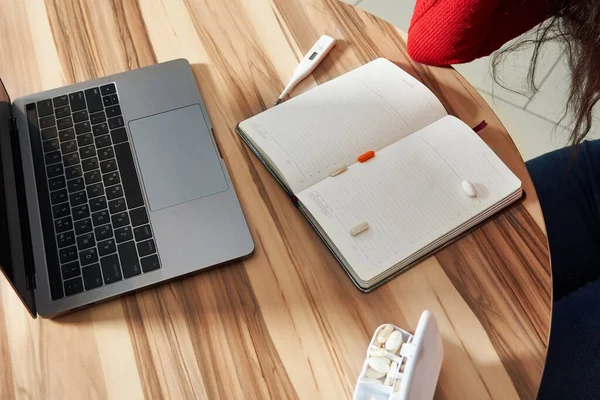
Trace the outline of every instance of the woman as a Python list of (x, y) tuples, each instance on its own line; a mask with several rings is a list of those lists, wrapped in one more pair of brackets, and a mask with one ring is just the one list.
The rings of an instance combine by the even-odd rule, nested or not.
[[(408, 52), (414, 60), (431, 65), (444, 65), (467, 62), (488, 55), (510, 40), (539, 24), (534, 40), (527, 40), (537, 49), (545, 41), (560, 40), (565, 48), (572, 74), (567, 113), (573, 118), (571, 141), (574, 146), (549, 153), (527, 163), (545, 217), (552, 260), (554, 299), (551, 335), (546, 366), (539, 394), (539, 399), (600, 399), (600, 141), (584, 141), (592, 126), (592, 109), (600, 97), (600, 0), (418, 0), (409, 31)], [(529, 77), (532, 88), (537, 58), (535, 50)], [(518, 40), (507, 52), (519, 46)]]

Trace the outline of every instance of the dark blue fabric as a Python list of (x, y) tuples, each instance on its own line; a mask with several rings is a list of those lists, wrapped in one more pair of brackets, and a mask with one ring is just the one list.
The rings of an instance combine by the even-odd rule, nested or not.
[(582, 142), (576, 157), (570, 147), (555, 151), (530, 161), (527, 165), (538, 195), (546, 223), (552, 264), (554, 301), (547, 361), (538, 398), (542, 400), (557, 399), (600, 399), (600, 171), (600, 140)]

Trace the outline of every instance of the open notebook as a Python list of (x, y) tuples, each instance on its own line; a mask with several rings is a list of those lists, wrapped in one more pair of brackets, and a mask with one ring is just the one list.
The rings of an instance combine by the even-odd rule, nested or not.
[[(521, 182), (471, 128), (455, 117), (448, 116), (439, 100), (424, 85), (388, 60), (378, 59), (240, 123), (237, 129), (239, 133), (291, 196), (359, 288), (367, 291), (455, 238), (522, 196)], [(462, 186), (463, 181), (471, 182), (477, 195), (469, 197)], [(371, 150), (375, 151), (374, 157), (363, 163), (356, 161), (360, 155)], [(350, 231), (368, 222), (368, 229), (354, 237)], [(343, 170), (345, 165), (346, 171), (331, 177), (332, 171)]]

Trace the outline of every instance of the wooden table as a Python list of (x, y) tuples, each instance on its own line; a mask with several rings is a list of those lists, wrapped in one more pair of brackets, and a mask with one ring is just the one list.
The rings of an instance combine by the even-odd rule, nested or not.
[[(255, 254), (248, 259), (53, 320), (31, 319), (4, 279), (0, 279), (0, 391), (2, 398), (209, 398), (273, 398), (334, 399), (351, 398), (370, 336), (379, 323), (390, 322), (413, 331), (423, 309), (434, 311), (443, 334), (445, 358), (436, 395), (438, 399), (533, 398), (538, 388), (545, 359), (551, 308), (551, 272), (542, 216), (527, 170), (507, 132), (479, 94), (455, 70), (423, 67), (408, 60), (403, 33), (373, 16), (335, 0), (78, 0), (0, 0), (0, 72), (12, 97), (182, 57), (190, 60), (256, 244)], [(393, 60), (429, 86), (451, 112), (473, 126), (484, 119), (490, 124), (480, 135), (522, 180), (527, 196), (524, 201), (431, 258), (369, 294), (360, 293), (270, 175), (235, 134), (235, 124), (271, 106), (302, 56), (323, 33), (340, 41), (316, 72), (294, 91), (293, 96), (380, 56)]]

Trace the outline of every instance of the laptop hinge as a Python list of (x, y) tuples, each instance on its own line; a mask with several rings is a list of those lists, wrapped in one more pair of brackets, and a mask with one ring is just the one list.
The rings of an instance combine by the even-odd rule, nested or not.
[[(24, 221), (22, 220), (21, 228), (26, 239), (23, 240), (25, 263), (25, 270), (27, 290), (33, 291), (37, 287), (36, 282), (35, 270), (32, 251), (31, 241), (28, 218)], [(11, 137), (16, 138), (17, 140), (12, 141), (14, 147), (13, 150), (14, 155), (21, 154), (18, 148), (18, 127), (16, 118), (11, 117), (9, 120), (9, 130)], [(25, 196), (24, 186), (17, 189), (21, 197), (22, 204), (25, 204), (24, 194)], [(16, 157), (16, 163), (20, 164), (21, 160), (20, 157)], [(15, 165), (16, 170), (21, 165)]]

